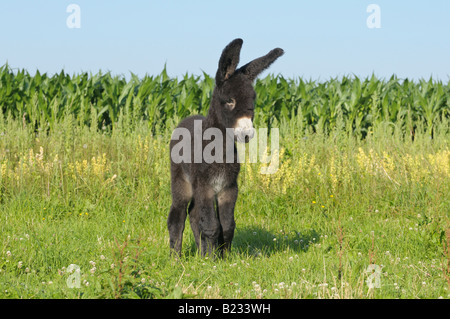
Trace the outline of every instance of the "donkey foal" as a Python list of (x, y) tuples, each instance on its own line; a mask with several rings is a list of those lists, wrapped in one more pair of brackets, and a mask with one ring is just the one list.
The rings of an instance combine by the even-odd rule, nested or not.
[[(230, 250), (235, 228), (234, 209), (238, 193), (237, 179), (240, 169), (235, 141), (247, 143), (254, 135), (253, 120), (256, 94), (252, 84), (257, 76), (285, 52), (281, 49), (277, 48), (237, 69), (241, 48), (243, 43), (242, 39), (235, 39), (225, 47), (219, 61), (211, 103), (207, 117), (195, 115), (182, 120), (172, 135), (170, 144), (171, 160), (171, 180), (172, 202), (167, 222), (170, 238), (170, 247), (177, 255), (181, 254), (183, 232), (186, 218), (188, 214), (197, 247), (201, 252), (202, 256), (211, 255), (218, 249), (221, 256)], [(180, 149), (178, 143), (182, 143), (188, 147)], [(209, 151), (210, 157), (204, 157)], [(211, 143), (212, 135), (215, 139)]]

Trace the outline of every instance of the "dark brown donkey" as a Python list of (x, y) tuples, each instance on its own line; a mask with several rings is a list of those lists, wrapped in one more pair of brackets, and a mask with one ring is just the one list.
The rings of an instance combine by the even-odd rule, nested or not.
[[(239, 61), (240, 51), (243, 43), (242, 39), (235, 39), (225, 47), (220, 58), (215, 80), (216, 84), (207, 117), (196, 115), (183, 119), (173, 133), (170, 144), (171, 158), (171, 179), (172, 203), (167, 222), (170, 238), (170, 247), (178, 256), (181, 252), (182, 239), (187, 212), (197, 247), (201, 250), (202, 256), (211, 255), (219, 248), (220, 255), (230, 249), (235, 230), (234, 209), (238, 193), (237, 179), (240, 169), (235, 141), (246, 142), (254, 136), (253, 120), (256, 94), (252, 84), (255, 78), (285, 52), (278, 47), (266, 55), (256, 59), (236, 70)], [(212, 136), (214, 136), (215, 148), (211, 149)], [(207, 149), (211, 155), (206, 157)], [(188, 146), (180, 149), (180, 145)]]

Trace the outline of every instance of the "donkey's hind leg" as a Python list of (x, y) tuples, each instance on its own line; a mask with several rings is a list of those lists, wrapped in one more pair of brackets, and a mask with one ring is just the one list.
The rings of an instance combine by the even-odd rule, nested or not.
[(194, 235), (196, 245), (199, 250), (200, 246), (200, 242), (201, 244), (200, 237), (200, 232), (199, 228), (198, 221), (195, 216), (195, 214), (192, 214), (192, 210), (193, 212), (195, 205), (195, 201), (193, 197), (188, 208), (189, 219), (192, 231)]
[(175, 180), (177, 181), (172, 181), (172, 203), (168, 217), (167, 224), (169, 232), (170, 240), (170, 247), (173, 253), (174, 252), (179, 256), (181, 253), (183, 232), (185, 227), (185, 222), (187, 214), (187, 208), (190, 201), (192, 197), (192, 189), (190, 183), (182, 179)]

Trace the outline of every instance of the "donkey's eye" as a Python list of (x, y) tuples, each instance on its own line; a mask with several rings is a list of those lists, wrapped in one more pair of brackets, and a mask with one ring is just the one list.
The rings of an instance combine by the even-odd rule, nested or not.
[(236, 102), (234, 98), (231, 98), (226, 101), (226, 105), (229, 109), (230, 110), (234, 109), (234, 108), (236, 104)]

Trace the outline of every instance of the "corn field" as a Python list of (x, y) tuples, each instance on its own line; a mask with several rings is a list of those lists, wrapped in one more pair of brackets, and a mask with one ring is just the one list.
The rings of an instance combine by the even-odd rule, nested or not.
[[(215, 80), (205, 73), (201, 76), (185, 75), (181, 79), (169, 77), (165, 67), (159, 75), (140, 78), (133, 73), (128, 80), (123, 76), (114, 76), (109, 73), (90, 74), (86, 73), (71, 75), (62, 72), (51, 76), (37, 72), (33, 77), (25, 70), (12, 70), (7, 64), (0, 68), (0, 116), (16, 119), (39, 128), (47, 128), (51, 130), (55, 123), (70, 115), (76, 120), (78, 125), (110, 130), (118, 127), (131, 131), (139, 123), (146, 122), (154, 133), (166, 128), (171, 128), (183, 118), (192, 114), (207, 114)], [(294, 121), (297, 130), (328, 133), (336, 128), (364, 138), (375, 125), (383, 122), (392, 124), (406, 136), (413, 136), (418, 128), (432, 136), (437, 123), (447, 123), (450, 113), (450, 84), (431, 79), (414, 81), (393, 76), (389, 79), (379, 79), (374, 76), (363, 79), (345, 76), (340, 79), (336, 78), (321, 82), (301, 79), (287, 79), (281, 76), (270, 75), (256, 81), (255, 88), (257, 95), (255, 122), (260, 127), (271, 127)]]

